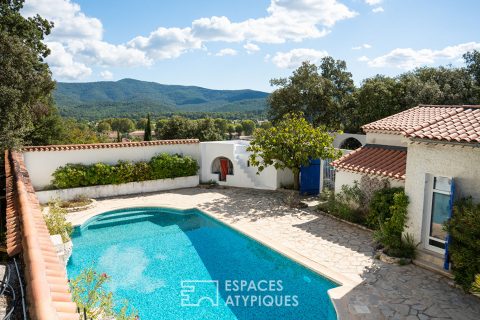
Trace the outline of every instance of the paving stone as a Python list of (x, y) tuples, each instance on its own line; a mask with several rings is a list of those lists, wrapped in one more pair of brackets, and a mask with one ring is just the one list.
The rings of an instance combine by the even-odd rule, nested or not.
[[(88, 210), (69, 214), (68, 219), (75, 224), (80, 224), (96, 214), (115, 208), (134, 206), (164, 206), (184, 209), (196, 207), (209, 212), (218, 219), (234, 225), (238, 228), (269, 239), (273, 242), (279, 243), (328, 268), (341, 274), (357, 284), (351, 291), (344, 295), (341, 301), (343, 305), (366, 305), (371, 314), (358, 314), (352, 306), (344, 312), (351, 312), (351, 316), (345, 316), (346, 319), (383, 319), (388, 318), (428, 320), (432, 318), (480, 320), (480, 299), (464, 294), (461, 290), (451, 287), (448, 280), (439, 275), (413, 265), (402, 266), (390, 265), (374, 259), (374, 253), (372, 233), (341, 222), (319, 213), (309, 210), (293, 209), (285, 206), (283, 200), (285, 194), (281, 192), (231, 188), (216, 188), (212, 189), (190, 188), (143, 195), (122, 196), (117, 198), (99, 199), (96, 207)], [(417, 317), (413, 314), (418, 311)]]

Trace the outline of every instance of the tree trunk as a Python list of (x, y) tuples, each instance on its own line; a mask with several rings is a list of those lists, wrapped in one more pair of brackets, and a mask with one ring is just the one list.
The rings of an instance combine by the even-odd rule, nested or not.
[(297, 169), (293, 169), (295, 170), (291, 170), (293, 171), (294, 179), (294, 190), (299, 190), (300, 183), (299, 182), (299, 177), (300, 171)]

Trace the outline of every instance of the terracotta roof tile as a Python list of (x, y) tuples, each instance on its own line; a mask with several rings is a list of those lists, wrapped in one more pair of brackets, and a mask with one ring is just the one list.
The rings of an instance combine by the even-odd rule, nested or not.
[(139, 147), (161, 145), (188, 144), (198, 144), (200, 140), (196, 139), (179, 139), (175, 140), (157, 140), (153, 141), (133, 142), (106, 143), (88, 144), (62, 145), (34, 146), (27, 146), (22, 148), (22, 151), (28, 152), (41, 151), (61, 151), (76, 150), (93, 149), (116, 148), (135, 147)]
[(406, 160), (407, 153), (406, 148), (377, 145), (366, 145), (332, 162), (332, 165), (338, 169), (343, 170), (378, 175), (399, 180), (405, 180)]
[(44, 220), (35, 192), (31, 184), (21, 153), (6, 151), (5, 156), (5, 167), (7, 179), (7, 251), (10, 257), (22, 252), (25, 268), (24, 274), (26, 283), (28, 310), (30, 318), (40, 320), (69, 319), (79, 319), (76, 304), (72, 300), (67, 281), (64, 267), (57, 255)]
[(411, 138), (428, 139), (432, 140), (471, 143), (480, 143), (480, 108), (470, 108), (464, 107), (461, 111), (432, 123), (425, 124), (417, 128), (406, 130), (405, 135)]
[(418, 130), (436, 122), (440, 121), (462, 112), (466, 109), (478, 109), (480, 106), (454, 105), (421, 105), (393, 115), (362, 126), (362, 129), (366, 132), (385, 132), (389, 133), (400, 134), (403, 132), (411, 130)]

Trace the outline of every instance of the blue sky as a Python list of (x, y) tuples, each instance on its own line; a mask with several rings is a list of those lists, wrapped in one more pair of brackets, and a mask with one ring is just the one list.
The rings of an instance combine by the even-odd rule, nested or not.
[(61, 81), (87, 81), (118, 80), (126, 77), (169, 84), (193, 85), (222, 89), (238, 89), (247, 88), (270, 91), (269, 79), (287, 76), (304, 60), (318, 62), (324, 54), (345, 60), (357, 84), (363, 79), (378, 74), (395, 75), (422, 65), (463, 65), (462, 54), (473, 49), (480, 49), (480, 18), (480, 1), (472, 0), (244, 0), (164, 0), (160, 1), (68, 0), (27, 0), (23, 13), (27, 16), (37, 13), (55, 22), (56, 28), (46, 40), (53, 53), (48, 59), (55, 79)]

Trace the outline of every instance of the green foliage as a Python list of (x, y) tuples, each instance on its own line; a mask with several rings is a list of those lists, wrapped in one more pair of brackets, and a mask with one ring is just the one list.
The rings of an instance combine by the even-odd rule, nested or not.
[(70, 237), (73, 231), (73, 227), (71, 223), (66, 221), (66, 217), (67, 211), (59, 206), (54, 202), (49, 204), (49, 209), (48, 214), (43, 216), (48, 229), (51, 235), (57, 235), (57, 234), (61, 235), (63, 243), (64, 242), (70, 241)]
[(141, 118), (137, 120), (136, 125), (136, 129), (140, 130), (144, 130), (147, 124), (148, 120), (148, 118)]
[(179, 177), (190, 176), (195, 175), (198, 170), (198, 165), (196, 161), (190, 157), (183, 157), (179, 155), (171, 155), (163, 153), (152, 158), (149, 163), (149, 166), (151, 170), (151, 175), (153, 179), (162, 179)]
[(326, 190), (323, 191), (321, 197), (324, 202), (319, 205), (319, 209), (339, 218), (358, 224), (365, 225), (365, 212), (363, 206), (364, 198), (364, 194), (356, 180), (352, 186), (342, 184), (341, 191), (336, 194), (332, 191)]
[(252, 135), (254, 130), (256, 126), (255, 122), (251, 120), (243, 120), (241, 123), (243, 131), (246, 136), (248, 136)]
[(106, 121), (102, 121), (98, 123), (97, 127), (97, 131), (101, 133), (107, 133), (111, 131), (112, 131), (112, 129), (110, 123)]
[[(403, 232), (407, 221), (408, 206), (409, 202), (408, 197), (402, 189), (393, 194), (393, 204), (388, 208), (388, 212), (384, 212), (378, 216), (378, 229), (375, 231), (374, 236), (375, 240), (383, 246), (385, 253), (393, 257), (408, 258), (414, 258), (416, 251), (416, 245), (414, 242), (414, 238), (410, 235), (403, 236)], [(385, 190), (380, 190), (379, 193), (386, 194)]]
[(478, 295), (479, 293), (480, 295), (480, 274), (478, 274), (475, 276), (475, 280), (473, 284), (472, 285), (471, 292)]
[(195, 127), (195, 122), (185, 118), (178, 116), (174, 116), (169, 119), (162, 119), (157, 122), (156, 129), (156, 135), (157, 139), (163, 140), (176, 139), (183, 139), (194, 138), (196, 128)]
[(480, 51), (476, 50), (470, 51), (463, 55), (463, 57), (466, 63), (468, 72), (475, 81), (478, 87), (479, 85), (480, 87)]
[(308, 165), (310, 159), (316, 159), (320, 158), (325, 159), (329, 158), (333, 159), (340, 156), (340, 152), (332, 146), (334, 135), (327, 131), (322, 127), (316, 128), (306, 121), (302, 114), (285, 114), (276, 126), (268, 129), (257, 129), (247, 150), (252, 152), (249, 160), (252, 165), (258, 167), (259, 172), (263, 171), (266, 166), (273, 166), (277, 169), (282, 169), (287, 168), (291, 169), (294, 175), (294, 188), (298, 191), (299, 183), (299, 174), (301, 165)]
[(361, 215), (354, 209), (355, 205), (345, 199), (348, 198), (341, 193), (336, 194), (332, 191), (324, 191), (322, 196), (325, 201), (319, 204), (318, 209), (322, 211), (326, 212), (341, 219), (355, 223), (362, 224)]
[(49, 116), (52, 112), (53, 107), (50, 95), (55, 85), (48, 66), (44, 61), (50, 51), (43, 42), (44, 37), (50, 33), (52, 24), (38, 15), (30, 18), (23, 17), (20, 12), (24, 2), (23, 0), (0, 1), (0, 55), (0, 149), (19, 147), (29, 140), (29, 136), (35, 129), (35, 122), (42, 120), (44, 115)]
[(220, 130), (223, 126), (223, 122), (209, 118), (204, 119), (192, 120), (178, 116), (174, 116), (169, 119), (161, 119), (157, 122), (156, 129), (156, 137), (161, 140), (168, 139), (181, 139), (196, 138), (202, 141), (216, 141), (224, 139), (224, 132)]
[(116, 118), (112, 120), (111, 125), (112, 129), (115, 131), (122, 133), (126, 133), (134, 130), (135, 126), (134, 122), (131, 119), (127, 118)]
[(403, 188), (385, 188), (375, 191), (370, 201), (368, 213), (366, 221), (368, 226), (374, 229), (379, 229), (381, 223), (382, 223), (391, 217), (391, 212), (390, 208), (394, 205), (394, 196), (398, 193), (403, 192)]
[(452, 218), (446, 223), (446, 228), (451, 237), (451, 244), (449, 248), (452, 265), (452, 271), (456, 282), (466, 291), (470, 291), (475, 278), (480, 272), (480, 203), (474, 204), (472, 198), (471, 197), (458, 200), (455, 204)]
[(198, 170), (198, 165), (196, 161), (189, 156), (171, 155), (163, 153), (154, 157), (148, 162), (139, 162), (119, 161), (116, 165), (112, 165), (101, 163), (96, 163), (91, 165), (75, 164), (68, 164), (62, 167), (57, 168), (53, 174), (52, 187), (59, 189), (81, 187), (98, 185), (117, 184), (140, 181), (162, 179), (196, 175)]
[(145, 125), (144, 136), (144, 141), (151, 141), (152, 139), (152, 129), (151, 125), (150, 114), (148, 114), (147, 119), (147, 121)]
[(352, 74), (346, 71), (346, 61), (336, 60), (330, 57), (324, 57), (319, 67), (314, 64), (307, 62), (303, 62), (301, 66), (293, 72), (293, 75), (288, 78), (273, 79), (270, 81), (271, 85), (279, 88), (272, 92), (268, 99), (269, 113), (273, 120), (280, 121), (285, 114), (302, 112), (309, 121), (315, 125), (323, 125), (330, 129), (339, 129), (343, 121), (342, 117), (343, 111), (355, 88), (352, 78)]
[(121, 305), (115, 305), (113, 293), (107, 290), (106, 285), (110, 280), (110, 277), (104, 273), (97, 273), (92, 266), (81, 271), (81, 273), (75, 278), (69, 280), (69, 283), (73, 300), (82, 311), (86, 310), (87, 317), (90, 319), (102, 319), (111, 318), (119, 320), (133, 320), (138, 319), (136, 310), (129, 306), (125, 300)]

